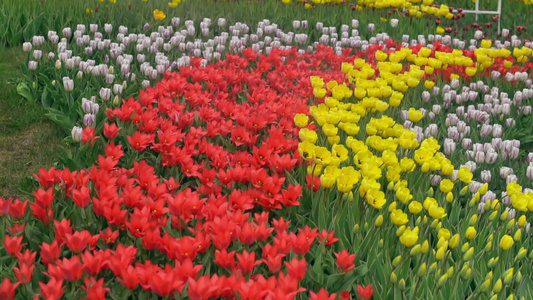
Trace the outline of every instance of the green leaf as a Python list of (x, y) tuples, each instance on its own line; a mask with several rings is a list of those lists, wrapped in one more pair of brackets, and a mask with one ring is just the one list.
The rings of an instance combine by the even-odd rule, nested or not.
[(53, 78), (52, 75), (49, 76), (45, 74), (40, 72), (41, 73), (38, 73), (37, 77), (39, 81), (44, 83), (50, 90), (54, 90), (55, 88), (56, 87), (52, 84), (52, 80), (49, 78)]
[(13, 45), (18, 45), (22, 43), (23, 37), (23, 30), (21, 29), (17, 31), (10, 40), (10, 44)]
[(356, 267), (354, 271), (357, 277), (360, 277), (364, 276), (368, 273), (369, 269), (367, 265), (368, 264), (362, 264), (357, 267)]
[(30, 102), (34, 103), (35, 101), (35, 100), (31, 91), (29, 87), (26, 83), (22, 82), (17, 85), (17, 93), (23, 97)]
[(70, 118), (62, 112), (53, 108), (48, 107), (44, 108), (49, 112), (45, 114), (45, 115), (51, 119), (49, 120), (51, 120), (59, 125), (68, 132), (74, 125)]
[(324, 283), (324, 273), (322, 265), (322, 258), (323, 256), (321, 252), (322, 252), (324, 248), (324, 244), (321, 244), (315, 251), (314, 255), (315, 259), (315, 262), (313, 266), (309, 271), (312, 278), (315, 282), (321, 285), (325, 284)]
[(33, 20), (29, 22), (27, 26), (26, 25), (22, 31), (23, 33), (23, 37), (25, 41), (29, 41), (34, 35), (35, 29), (35, 25)]
[(50, 95), (48, 88), (45, 87), (42, 94), (41, 95), (41, 103), (43, 107), (49, 107), (51, 105), (52, 101), (51, 97), (49, 97), (49, 93)]
[(20, 24), (20, 25), (21, 28), (25, 27), (28, 23), (28, 19), (26, 15), (24, 14), (20, 14), (19, 20)]
[(343, 279), (345, 276), (345, 274), (341, 273), (337, 273), (339, 274), (333, 274), (329, 276), (328, 277), (326, 286), (328, 290), (337, 290), (333, 287), (338, 286), (339, 286), (339, 283), (342, 283)]

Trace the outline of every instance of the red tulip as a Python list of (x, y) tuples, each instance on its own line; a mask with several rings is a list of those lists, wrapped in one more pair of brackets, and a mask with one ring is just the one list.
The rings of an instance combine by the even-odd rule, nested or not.
[(364, 287), (360, 285), (357, 286), (357, 290), (359, 298), (362, 300), (370, 300), (372, 297), (374, 291), (371, 285), (369, 284), (365, 287)]
[(82, 288), (83, 288), (87, 295), (88, 296), (83, 299), (91, 300), (95, 300), (106, 299), (106, 293), (111, 290), (109, 289), (111, 288), (104, 288), (104, 278), (97, 280), (95, 278), (91, 277), (86, 277), (84, 280), (84, 284)]
[(344, 249), (339, 252), (335, 253), (337, 266), (341, 271), (345, 273), (350, 271), (351, 270), (356, 267), (355, 266), (354, 261), (356, 257), (356, 254), (354, 254), (350, 255), (348, 251)]
[(4, 299), (9, 300), (14, 299), (16, 289), (20, 283), (19, 282), (15, 283), (16, 284), (11, 283), (10, 279), (6, 277), (2, 282), (0, 286), (0, 299)]
[(323, 288), (317, 293), (312, 292), (314, 291), (310, 291), (310, 300), (332, 300), (336, 299), (337, 295), (336, 293), (328, 294), (328, 292)]
[(307, 263), (304, 257), (300, 260), (299, 260), (295, 257), (294, 256), (290, 262), (285, 261), (285, 265), (287, 268), (287, 275), (300, 281), (305, 277), (305, 274), (307, 270)]
[(6, 235), (2, 244), (7, 253), (11, 256), (14, 257), (22, 250), (22, 247), (26, 244), (22, 244), (23, 236), (14, 237), (7, 235)]
[(65, 287), (63, 285), (63, 280), (59, 280), (59, 281), (54, 278), (51, 278), (47, 284), (42, 283), (44, 282), (39, 282), (39, 286), (41, 287), (41, 296), (45, 299), (55, 299), (59, 300), (63, 295)]

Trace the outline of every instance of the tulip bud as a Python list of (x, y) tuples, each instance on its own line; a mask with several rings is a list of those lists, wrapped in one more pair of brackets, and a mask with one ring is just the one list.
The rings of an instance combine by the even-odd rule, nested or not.
[[(465, 235), (466, 238), (470, 240), (474, 238), (475, 237), (477, 232), (475, 228), (476, 227), (471, 226), (467, 228)], [(471, 225), (472, 223), (472, 217), (470, 223)], [(473, 215), (476, 216), (477, 218), (477, 215)]]
[(293, 26), (295, 29), (299, 29), (301, 26), (301, 22), (298, 20), (294, 20), (293, 22)]
[(489, 217), (490, 222), (491, 221), (495, 220), (498, 214), (498, 211), (493, 211)]
[(23, 51), (26, 52), (30, 52), (32, 48), (32, 43), (28, 42), (24, 42), (23, 45)]
[(451, 238), (449, 242), (449, 247), (450, 249), (454, 249), (458, 246), (460, 238), (460, 235), (458, 234), (456, 234), (452, 237)]
[(499, 257), (497, 256), (495, 257), (490, 258), (487, 264), (487, 265), (489, 268), (493, 268), (498, 262), (499, 261)]
[(428, 273), (432, 273), (436, 271), (438, 264), (439, 263), (435, 262), (431, 264), (428, 270)]
[(392, 265), (395, 269), (400, 263), (402, 258), (401, 255), (398, 255), (398, 256), (394, 258), (392, 262)]
[(503, 282), (508, 285), (509, 284), (511, 283), (514, 275), (514, 268), (510, 268), (504, 272), (502, 276), (503, 278)]
[(397, 277), (395, 273), (393, 272), (395, 271), (391, 272), (390, 279), (390, 280), (394, 285), (397, 281)]
[(434, 219), (436, 220), (433, 220), (430, 226), (433, 228), (437, 229), (438, 226), (440, 222), (438, 219)]
[(38, 67), (38, 63), (35, 61), (28, 61), (28, 69), (31, 70), (36, 70)]
[(481, 284), (480, 289), (481, 292), (485, 292), (489, 289), (491, 284), (491, 280), (489, 279), (486, 280)]
[(150, 85), (150, 81), (148, 80), (143, 80), (141, 84), (142, 88), (145, 89), (149, 87)]
[(468, 264), (464, 264), (462, 268), (459, 272), (458, 274), (459, 276), (463, 276), (467, 273), (468, 269)]
[(442, 275), (439, 279), (437, 283), (437, 285), (439, 288), (443, 286), (446, 282), (448, 278), (448, 274), (443, 274), (445, 275)]
[(413, 247), (410, 251), (410, 255), (413, 256), (415, 256), (420, 253), (421, 246), (422, 245), (418, 244), (414, 246)]
[(399, 227), (396, 232), (396, 235), (399, 237), (403, 234), (406, 229), (406, 227), (407, 226), (403, 225)]
[(437, 244), (437, 248), (439, 248), (443, 247), (447, 249), (448, 247), (448, 242), (444, 237), (440, 237)]
[(493, 272), (491, 271), (486, 274), (485, 279), (492, 279), (493, 275)]
[(383, 221), (383, 215), (381, 214), (376, 218), (375, 222), (375, 226), (378, 227), (380, 227), (382, 225)]
[(417, 276), (421, 278), (425, 277), (427, 268), (426, 265), (425, 261), (419, 268), (417, 272)]
[(401, 289), (399, 290), (404, 290), (406, 286), (406, 283), (404, 279), (403, 278), (398, 281), (398, 287)]
[(468, 186), (466, 186), (462, 188), (460, 192), (460, 196), (462, 196), (466, 195), (466, 194), (468, 191)]
[(526, 177), (531, 180), (533, 180), (533, 164), (530, 163), (527, 168), (526, 171)]
[(76, 142), (80, 142), (82, 140), (83, 130), (81, 127), (75, 126), (74, 126), (71, 132), (71, 135), (74, 141)]
[(442, 260), (444, 257), (446, 250), (444, 247), (439, 247), (437, 251), (435, 257), (438, 260)]
[(469, 242), (465, 242), (462, 247), (461, 249), (462, 253), (464, 253), (468, 250), (470, 246), (469, 247)]
[(446, 273), (447, 276), (448, 274), (448, 278), (452, 277), (454, 273), (454, 268), (455, 267), (451, 266)]
[(498, 279), (494, 285), (492, 291), (496, 294), (497, 294), (501, 291), (503, 284), (502, 285), (502, 280), (500, 279)]
[(100, 90), (99, 94), (101, 99), (104, 100), (109, 100), (111, 96), (111, 89), (102, 87)]
[(517, 229), (513, 237), (514, 241), (518, 242), (519, 241), (521, 240), (521, 229)]
[(523, 276), (522, 278), (522, 273), (519, 271), (521, 270), (519, 270), (516, 275), (515, 278), (515, 282), (519, 284), (521, 283)]
[(93, 114), (85, 114), (83, 118), (83, 121), (84, 125), (90, 127), (94, 125), (95, 121), (95, 115)]
[(500, 248), (505, 251), (510, 249), (514, 244), (514, 240), (509, 235), (505, 235), (501, 238), (500, 243)]
[(525, 257), (527, 253), (527, 249), (523, 247), (521, 247), (518, 253), (515, 257), (515, 261), (521, 260), (521, 259)]
[(500, 220), (502, 220), (502, 221), (507, 219), (508, 217), (509, 211), (507, 210), (503, 212), (500, 216)]
[(472, 257), (474, 253), (474, 247), (470, 247), (467, 252), (463, 255), (463, 260), (466, 261), (470, 260)]
[(71, 78), (67, 77), (63, 77), (63, 79), (64, 89), (68, 92), (70, 92), (74, 90), (74, 82)]
[(486, 251), (490, 251), (492, 247), (492, 242), (490, 241), (486, 243), (484, 250)]

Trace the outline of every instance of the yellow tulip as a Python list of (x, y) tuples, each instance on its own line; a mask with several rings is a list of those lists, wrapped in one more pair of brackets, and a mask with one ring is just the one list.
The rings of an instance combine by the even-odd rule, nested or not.
[(477, 72), (477, 68), (475, 67), (468, 67), (465, 69), (465, 73), (470, 77), (473, 77)]
[(382, 225), (383, 221), (383, 215), (381, 214), (376, 218), (375, 225), (376, 227), (380, 227)]
[(441, 219), (447, 216), (446, 212), (445, 214), (445, 209), (436, 205), (432, 205), (431, 207), (430, 205), (429, 212), (430, 216), (437, 220)]
[(419, 229), (417, 225), (412, 231), (410, 228), (406, 229), (400, 237), (400, 241), (404, 246), (408, 247), (408, 248), (413, 246), (418, 240)]
[(481, 47), (487, 49), (491, 47), (492, 46), (492, 42), (489, 40), (485, 40), (485, 39), (481, 41)]
[(408, 217), (406, 213), (405, 213), (400, 209), (396, 209), (391, 212), (391, 216), (390, 217), (393, 224), (398, 226), (401, 225), (408, 223)]
[(526, 224), (527, 220), (525, 215), (521, 215), (523, 216), (520, 216), (518, 220), (518, 224), (520, 227), (524, 227)]
[(473, 175), (468, 167), (461, 167), (458, 172), (458, 174), (459, 180), (465, 183), (471, 183), (472, 181)]
[(165, 19), (166, 18), (166, 14), (162, 11), (157, 9), (153, 11), (153, 16), (156, 21), (161, 21)]
[(500, 248), (503, 250), (508, 250), (514, 245), (514, 241), (512, 237), (508, 235), (505, 235), (501, 238), (500, 243)]
[(443, 259), (447, 249), (444, 247), (439, 247), (437, 251), (435, 257), (437, 260), (441, 260)]
[(307, 125), (309, 121), (309, 117), (306, 115), (302, 113), (301, 113), (294, 115), (294, 121), (297, 127), (301, 128), (307, 126)]
[(316, 98), (320, 98), (318, 99), (325, 97), (327, 90), (321, 87), (315, 87), (313, 90), (313, 96)]
[(519, 240), (520, 242), (522, 231), (521, 233), (521, 229), (517, 229), (517, 230), (514, 235), (513, 237), (514, 241), (518, 242)]
[(451, 192), (454, 186), (454, 185), (452, 181), (448, 179), (445, 179), (440, 182), (439, 188), (442, 193), (446, 193)]
[(422, 208), (422, 204), (420, 202), (416, 201), (412, 201), (408, 206), (410, 213), (415, 214), (415, 215), (421, 212)]
[(474, 238), (477, 232), (475, 228), (476, 227), (471, 226), (467, 228), (465, 235), (466, 238), (470, 240)]
[(424, 116), (421, 110), (416, 110), (416, 109), (411, 107), (408, 112), (408, 114), (409, 120), (413, 122), (417, 122), (421, 120)]
[(439, 238), (444, 238), (445, 240), (449, 240), (451, 235), (449, 230), (444, 228), (441, 228), (438, 232), (438, 238), (441, 239)]
[[(428, 89), (428, 90), (433, 88), (435, 84), (435, 82), (430, 80), (426, 80), (424, 83), (425, 88)], [(427, 69), (428, 69), (428, 67), (424, 68)]]
[(372, 189), (367, 192), (365, 199), (366, 199), (368, 204), (377, 209), (380, 209), (386, 204), (385, 195), (382, 191), (376, 189)]

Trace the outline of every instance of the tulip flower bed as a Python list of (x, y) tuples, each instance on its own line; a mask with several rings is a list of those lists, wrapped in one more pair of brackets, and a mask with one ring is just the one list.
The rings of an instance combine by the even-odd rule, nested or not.
[[(107, 294), (113, 298), (144, 297), (150, 293), (163, 297), (177, 296), (202, 299), (238, 296), (242, 298), (291, 297), (308, 290), (313, 297), (324, 294), (323, 286), (345, 297), (356, 291), (353, 287), (368, 270), (362, 266), (354, 270), (355, 254), (334, 246), (338, 240), (333, 231), (319, 230), (312, 223), (295, 228), (297, 212), (292, 207), (299, 205), (302, 187), (292, 171), (298, 163), (297, 140), (298, 130), (292, 121), (295, 113), (307, 112), (307, 102), (312, 93), (308, 76), (320, 74), (341, 81), (340, 64), (351, 58), (335, 56), (331, 49), (324, 49), (312, 55), (299, 55), (293, 50), (260, 57), (250, 49), (241, 57), (229, 55), (224, 61), (199, 69), (200, 59), (193, 59), (194, 69), (182, 68), (179, 73), (169, 74), (155, 87), (142, 92), (138, 100), (129, 98), (121, 106), (107, 111), (108, 121), (95, 132), (95, 128), (85, 127), (80, 152), (89, 152), (99, 157), (91, 167), (77, 171), (44, 169), (36, 176), (40, 185), (26, 215), (28, 201), (2, 199), (3, 221), (10, 231), (2, 242), (8, 254), (6, 263), (14, 268), (17, 280), (13, 285), (8, 278), (1, 285), (6, 297), (11, 298), (15, 290), (27, 297), (37, 290), (44, 298), (78, 298), (86, 294), (91, 299), (98, 299)], [(372, 295), (372, 287), (360, 288), (361, 295)], [(284, 212), (276, 216), (272, 213), (283, 208)], [(322, 65), (324, 57), (330, 63)]]
[[(453, 36), (453, 30), (425, 36), (407, 32), (395, 39), (375, 27), (395, 27), (406, 19), (392, 19), (381, 25), (356, 19), (337, 27), (295, 19), (290, 30), (266, 19), (253, 27), (241, 22), (230, 24), (224, 19), (182, 20), (159, 10), (149, 16), (170, 26), (145, 25), (141, 33), (112, 23), (87, 23), (28, 38), (22, 49), (29, 53), (17, 91), (27, 100), (45, 106), (49, 117), (71, 135), (64, 140), (75, 149), (58, 154), (58, 165), (39, 170), (29, 199), (0, 198), (0, 299), (172, 299), (533, 299), (531, 226), (533, 206), (533, 139), (531, 135), (533, 44), (507, 31), (493, 41), (485, 39), (481, 27), (470, 42)], [(359, 5), (375, 7), (378, 1)]]
[[(388, 39), (387, 44), (369, 46), (366, 52), (336, 54), (331, 47), (319, 46), (314, 53), (299, 53), (296, 48), (274, 50), (268, 57), (246, 48), (241, 56), (228, 54), (224, 60), (202, 66), (202, 58), (192, 58), (190, 67), (180, 67), (178, 73), (166, 73), (164, 79), (155, 86), (106, 110), (106, 120), (82, 130), (80, 151), (75, 158), (95, 161), (90, 167), (74, 171), (50, 169), (35, 175), (40, 184), (26, 214), (27, 201), (3, 199), (4, 221), (9, 229), (3, 241), (13, 273), (8, 270), (2, 286), (8, 295), (16, 290), (23, 296), (38, 291), (44, 298), (64, 297), (145, 297), (151, 293), (164, 297), (214, 298), (238, 296), (244, 298), (285, 297), (371, 297), (375, 288), (377, 297), (424, 294), (426, 298), (448, 295), (528, 295), (528, 209), (532, 193), (521, 189), (510, 168), (500, 168), (508, 182), (488, 185), (492, 164), (502, 165), (520, 157), (519, 142), (501, 138), (503, 126), (491, 123), (501, 119), (507, 128), (524, 121), (532, 109), (523, 103), (532, 97), (528, 77), (530, 48), (517, 48), (513, 54), (522, 63), (516, 62), (508, 49), (490, 49), (489, 43), (473, 52), (455, 50), (435, 42), (433, 50), (419, 46), (393, 48), (394, 41)], [(481, 172), (483, 184), (473, 181), (476, 165), (466, 157), (489, 169)], [(469, 145), (469, 138), (485, 139), (494, 135), (492, 143)], [(438, 138), (443, 138), (437, 126), (448, 126), (442, 154)], [(469, 83), (459, 94), (460, 78), (470, 82), (474, 76), (488, 80)], [(501, 89), (522, 88), (511, 99)], [(458, 105), (482, 100), (482, 106)], [(454, 149), (460, 140), (465, 150)], [(495, 199), (503, 187), (502, 201)], [(479, 69), (469, 67), (478, 61)], [(309, 123), (307, 113), (315, 120)]]

